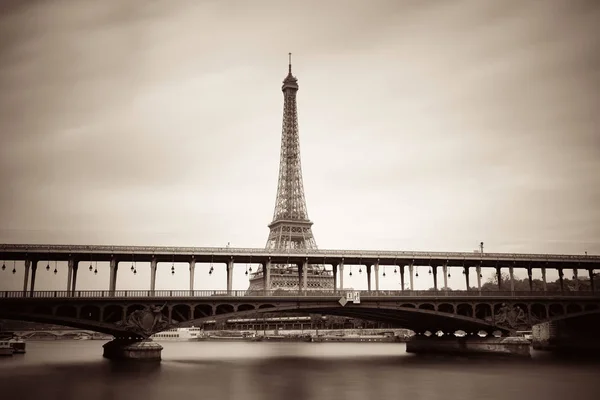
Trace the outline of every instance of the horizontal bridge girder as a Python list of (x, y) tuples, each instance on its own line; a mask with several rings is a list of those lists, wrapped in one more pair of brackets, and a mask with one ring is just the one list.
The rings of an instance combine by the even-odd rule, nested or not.
[(160, 262), (188, 262), (193, 259), (197, 262), (211, 262), (225, 263), (232, 259), (239, 263), (264, 263), (270, 260), (273, 263), (300, 263), (307, 260), (312, 264), (335, 264), (341, 262), (349, 265), (372, 264), (377, 262), (381, 265), (403, 265), (440, 266), (446, 264), (450, 266), (514, 267), (519, 268), (600, 268), (600, 256), (539, 254), (495, 253), (433, 252), (349, 250), (288, 250), (284, 252), (259, 248), (164, 247), (155, 246), (115, 246), (0, 244), (0, 260), (48, 259), (62, 261), (73, 259), (77, 261), (109, 261), (113, 258), (131, 263), (132, 257), (139, 262), (149, 262), (154, 258)]
[(515, 291), (478, 291), (474, 290), (466, 291), (391, 291), (387, 290), (373, 291), (289, 291), (275, 290), (259, 291), (237, 290), (229, 292), (225, 290), (138, 290), (126, 291), (120, 290), (114, 291), (106, 290), (104, 291), (10, 291), (0, 291), (0, 304), (5, 299), (74, 299), (126, 299), (163, 300), (167, 299), (204, 300), (250, 301), (256, 300), (265, 301), (291, 300), (298, 301), (320, 299), (337, 300), (351, 292), (359, 292), (361, 301), (371, 300), (384, 301), (431, 300), (460, 300), (471, 301), (475, 299), (495, 300), (499, 301), (508, 300), (514, 301), (521, 300), (533, 301), (537, 299), (548, 300), (600, 299), (600, 292), (582, 291), (571, 292)]

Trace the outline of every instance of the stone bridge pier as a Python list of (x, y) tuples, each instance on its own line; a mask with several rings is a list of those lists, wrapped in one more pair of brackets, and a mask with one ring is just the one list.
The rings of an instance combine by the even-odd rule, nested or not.
[(552, 321), (548, 321), (537, 324), (532, 327), (532, 346), (534, 350), (539, 350), (552, 352), (561, 355), (570, 355), (598, 357), (600, 354), (600, 313), (596, 312), (592, 313), (582, 313), (582, 315)]

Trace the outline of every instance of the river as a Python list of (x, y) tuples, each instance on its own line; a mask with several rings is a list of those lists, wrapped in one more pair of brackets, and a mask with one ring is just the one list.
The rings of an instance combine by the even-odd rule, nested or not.
[(556, 399), (583, 400), (600, 398), (600, 362), (559, 361), (543, 353), (534, 352), (531, 360), (472, 359), (437, 357), (425, 358), (405, 353), (405, 345), (394, 343), (325, 343), (163, 342), (163, 361), (159, 364), (118, 364), (101, 358), (103, 341), (30, 341), (27, 354), (0, 358), (0, 399), (65, 400), (165, 400), (188, 399), (219, 400), (353, 400), (400, 399), (421, 400)]

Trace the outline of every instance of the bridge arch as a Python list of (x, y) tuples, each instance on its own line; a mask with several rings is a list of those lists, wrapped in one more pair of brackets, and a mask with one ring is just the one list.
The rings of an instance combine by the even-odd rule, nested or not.
[(453, 314), (455, 313), (455, 308), (453, 304), (446, 303), (442, 303), (437, 306), (437, 311), (440, 312), (444, 313)]
[[(488, 322), (470, 316), (441, 313), (435, 310), (410, 307), (400, 307), (392, 305), (378, 305), (377, 307), (360, 305), (341, 307), (335, 305), (287, 304), (282, 306), (266, 307), (243, 311), (220, 312), (219, 317), (228, 318), (243, 318), (254, 317), (262, 313), (280, 313), (303, 312), (363, 319), (393, 324), (401, 328), (405, 328), (423, 332), (428, 329), (436, 331), (453, 332), (460, 330), (471, 332), (482, 330), (490, 332), (494, 330), (509, 331), (504, 328), (500, 328)], [(214, 316), (208, 316), (187, 321), (180, 326), (197, 326), (214, 318)], [(470, 311), (472, 306), (468, 305)]]

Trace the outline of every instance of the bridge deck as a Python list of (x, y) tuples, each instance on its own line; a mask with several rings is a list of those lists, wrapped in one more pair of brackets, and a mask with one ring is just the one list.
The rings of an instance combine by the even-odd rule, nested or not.
[(4, 299), (42, 299), (46, 298), (85, 299), (100, 299), (104, 298), (111, 299), (170, 299), (175, 298), (188, 299), (210, 299), (225, 298), (229, 299), (236, 298), (258, 298), (262, 299), (269, 298), (297, 299), (336, 298), (346, 297), (348, 293), (359, 293), (360, 298), (367, 299), (413, 299), (470, 298), (499, 299), (505, 298), (544, 299), (566, 298), (570, 299), (579, 298), (595, 298), (600, 299), (600, 292), (584, 291), (545, 291), (432, 291), (392, 291), (388, 290), (370, 291), (287, 291), (278, 290), (258, 291), (236, 290), (231, 291), (221, 290), (136, 290), (128, 291), (118, 290), (113, 292), (99, 290), (101, 291), (77, 291), (73, 292), (67, 291), (0, 291), (0, 302)]
[(0, 259), (7, 260), (42, 259), (65, 261), (72, 259), (80, 261), (109, 261), (114, 258), (125, 261), (131, 261), (133, 255), (136, 261), (150, 262), (153, 258), (161, 262), (188, 262), (193, 259), (197, 262), (226, 262), (233, 259), (238, 263), (263, 263), (270, 259), (274, 263), (296, 263), (307, 261), (312, 264), (331, 264), (343, 262), (349, 265), (372, 264), (377, 262), (381, 265), (431, 265), (474, 266), (492, 267), (497, 266), (568, 268), (600, 268), (600, 256), (547, 254), (442, 252), (424, 252), (377, 250), (291, 250), (281, 252), (259, 248), (233, 248), (187, 247), (135, 246), (67, 245), (0, 244)]

